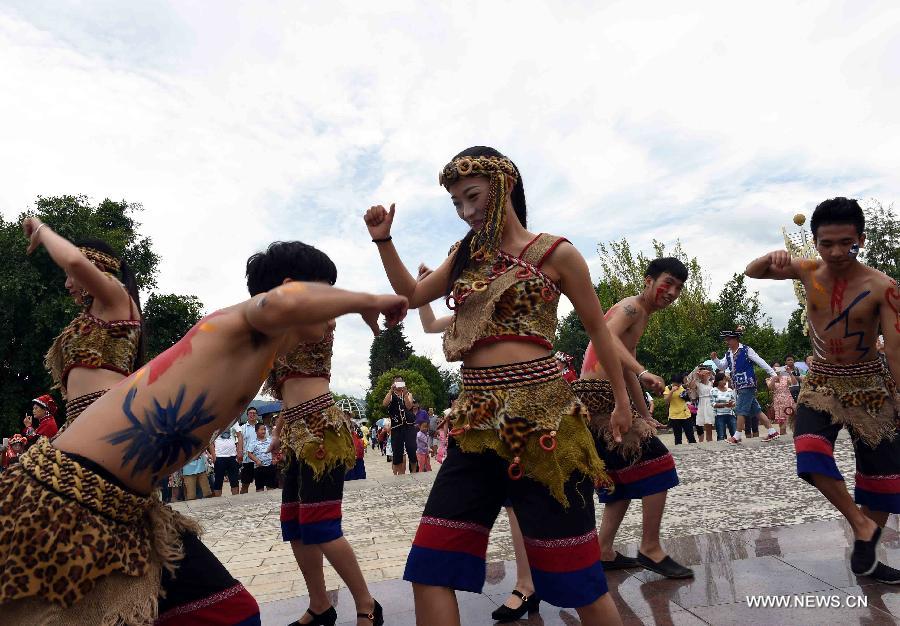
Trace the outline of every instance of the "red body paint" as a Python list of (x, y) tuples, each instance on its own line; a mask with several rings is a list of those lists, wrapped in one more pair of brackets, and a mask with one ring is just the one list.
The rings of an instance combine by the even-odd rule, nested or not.
[(189, 330), (181, 340), (151, 361), (148, 365), (149, 372), (148, 381), (148, 385), (152, 384), (174, 364), (174, 362), (184, 356), (191, 354), (192, 349), (191, 342), (193, 338), (198, 332), (212, 330), (212, 327), (206, 326), (209, 320), (224, 313), (221, 311), (216, 311), (200, 320), (196, 325)]
[(845, 279), (836, 279), (832, 290), (831, 299), (831, 307), (832, 313), (836, 315), (843, 310), (843, 297), (849, 282)]
[(892, 286), (887, 289), (885, 293), (885, 302), (895, 314), (896, 319), (895, 324), (895, 329), (900, 333), (900, 287), (894, 282), (892, 282)]
[(659, 286), (656, 291), (655, 301), (658, 305), (661, 301), (662, 296), (666, 293), (666, 292), (668, 288), (667, 286)]
[(844, 353), (843, 342), (841, 339), (830, 339), (829, 342), (829, 353), (836, 355), (840, 355)]

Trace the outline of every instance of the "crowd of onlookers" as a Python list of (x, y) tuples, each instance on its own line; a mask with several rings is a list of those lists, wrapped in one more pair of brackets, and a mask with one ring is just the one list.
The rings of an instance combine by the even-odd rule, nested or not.
[[(682, 444), (684, 439), (691, 443), (713, 441), (713, 432), (719, 441), (734, 436), (737, 428), (737, 417), (735, 411), (736, 393), (729, 375), (723, 371), (716, 371), (715, 365), (703, 363), (690, 372), (677, 373), (670, 378), (670, 383), (665, 389), (663, 397), (668, 406), (668, 424), (672, 430), (676, 445)], [(786, 356), (784, 365), (776, 361), (772, 367), (776, 374), (765, 379), (770, 399), (764, 406), (770, 420), (778, 424), (781, 434), (785, 434), (787, 422), (794, 411), (802, 380), (807, 375), (809, 358), (800, 366), (792, 356)], [(747, 438), (759, 436), (759, 415), (750, 415), (745, 422), (744, 432)]]

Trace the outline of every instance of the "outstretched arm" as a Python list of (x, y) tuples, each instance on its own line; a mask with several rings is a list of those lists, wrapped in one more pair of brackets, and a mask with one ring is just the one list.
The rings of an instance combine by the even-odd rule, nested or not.
[(49, 226), (37, 218), (31, 216), (23, 221), (23, 229), (29, 240), (28, 254), (32, 253), (38, 246), (43, 245), (55, 263), (80, 284), (105, 308), (113, 307), (128, 302), (131, 298), (119, 282), (104, 273), (93, 263), (71, 242), (51, 230)]
[(800, 279), (798, 260), (792, 259), (790, 253), (784, 250), (776, 250), (754, 260), (745, 269), (745, 275), (751, 278), (783, 280), (784, 279)]
[(631, 422), (631, 413), (628, 394), (623, 375), (622, 363), (618, 355), (618, 349), (615, 342), (619, 340), (611, 335), (604, 319), (603, 311), (593, 287), (587, 265), (583, 258), (571, 244), (564, 242), (550, 256), (552, 265), (560, 275), (561, 290), (571, 301), (589, 336), (594, 345), (597, 356), (610, 381), (616, 405), (611, 420), (613, 435), (616, 441), (621, 441), (621, 434), (629, 430)]
[(245, 318), (254, 329), (268, 336), (280, 335), (293, 327), (314, 324), (323, 324), (339, 316), (351, 313), (359, 313), (375, 334), (379, 333), (378, 319), (380, 314), (385, 314), (387, 326), (394, 326), (406, 316), (407, 298), (394, 295), (376, 295), (346, 291), (317, 283), (299, 282), (289, 282), (257, 296), (243, 303)]
[(391, 204), (390, 211), (379, 205), (371, 207), (365, 214), (364, 219), (370, 235), (376, 243), (387, 276), (395, 293), (408, 297), (411, 308), (418, 308), (439, 298), (444, 295), (446, 285), (450, 275), (450, 270), (455, 253), (450, 255), (432, 274), (419, 283), (405, 267), (391, 239), (391, 228), (395, 213), (395, 205)]

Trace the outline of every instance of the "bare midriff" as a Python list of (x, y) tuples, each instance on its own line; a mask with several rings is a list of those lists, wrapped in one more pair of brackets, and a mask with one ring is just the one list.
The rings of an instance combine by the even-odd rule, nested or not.
[(281, 395), (284, 405), (284, 410), (293, 407), (325, 394), (330, 390), (329, 379), (322, 377), (294, 377), (286, 380), (282, 383), (281, 390)]
[(66, 397), (68, 401), (81, 396), (109, 389), (127, 377), (118, 372), (109, 369), (82, 367), (75, 367), (69, 371), (66, 383)]
[(491, 367), (533, 360), (547, 357), (551, 354), (548, 349), (535, 343), (519, 341), (500, 341), (495, 343), (486, 344), (474, 348), (467, 353), (463, 360), (463, 367)]

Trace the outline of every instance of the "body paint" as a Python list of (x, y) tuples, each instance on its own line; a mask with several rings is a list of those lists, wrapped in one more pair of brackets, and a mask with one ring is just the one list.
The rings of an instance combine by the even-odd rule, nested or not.
[(139, 419), (133, 411), (132, 403), (138, 391), (133, 388), (128, 391), (123, 402), (122, 409), (130, 424), (127, 428), (112, 433), (103, 439), (114, 445), (127, 444), (122, 456), (123, 465), (135, 462), (131, 472), (133, 477), (149, 468), (153, 482), (157, 481), (163, 468), (187, 461), (205, 442), (193, 434), (197, 429), (215, 420), (215, 416), (209, 413), (205, 406), (206, 394), (202, 392), (189, 407), (183, 407), (186, 388), (182, 384), (174, 401), (170, 400), (163, 407), (154, 397), (150, 409), (144, 409), (143, 419)]
[(832, 290), (831, 297), (831, 310), (834, 315), (838, 314), (843, 308), (843, 297), (849, 282), (845, 279), (839, 279), (835, 280)]
[(900, 333), (900, 287), (898, 287), (897, 283), (892, 281), (892, 285), (885, 290), (885, 301), (888, 306), (894, 313), (896, 318), (894, 327), (897, 332)]
[(224, 313), (223, 311), (217, 311), (205, 317), (187, 332), (184, 337), (171, 347), (151, 361), (148, 365), (149, 370), (148, 385), (151, 385), (173, 365), (180, 358), (191, 354), (192, 350), (191, 342), (196, 334), (200, 332), (210, 332), (215, 330), (216, 326), (210, 323), (209, 320)]
[(865, 338), (865, 333), (861, 331), (849, 332), (849, 312), (872, 292), (868, 290), (859, 294), (849, 306), (845, 309), (826, 326), (825, 330), (826, 332), (833, 326), (842, 320), (844, 323), (844, 334), (842, 339), (857, 338), (857, 343), (855, 349), (861, 356), (865, 356), (870, 349), (862, 345)]

